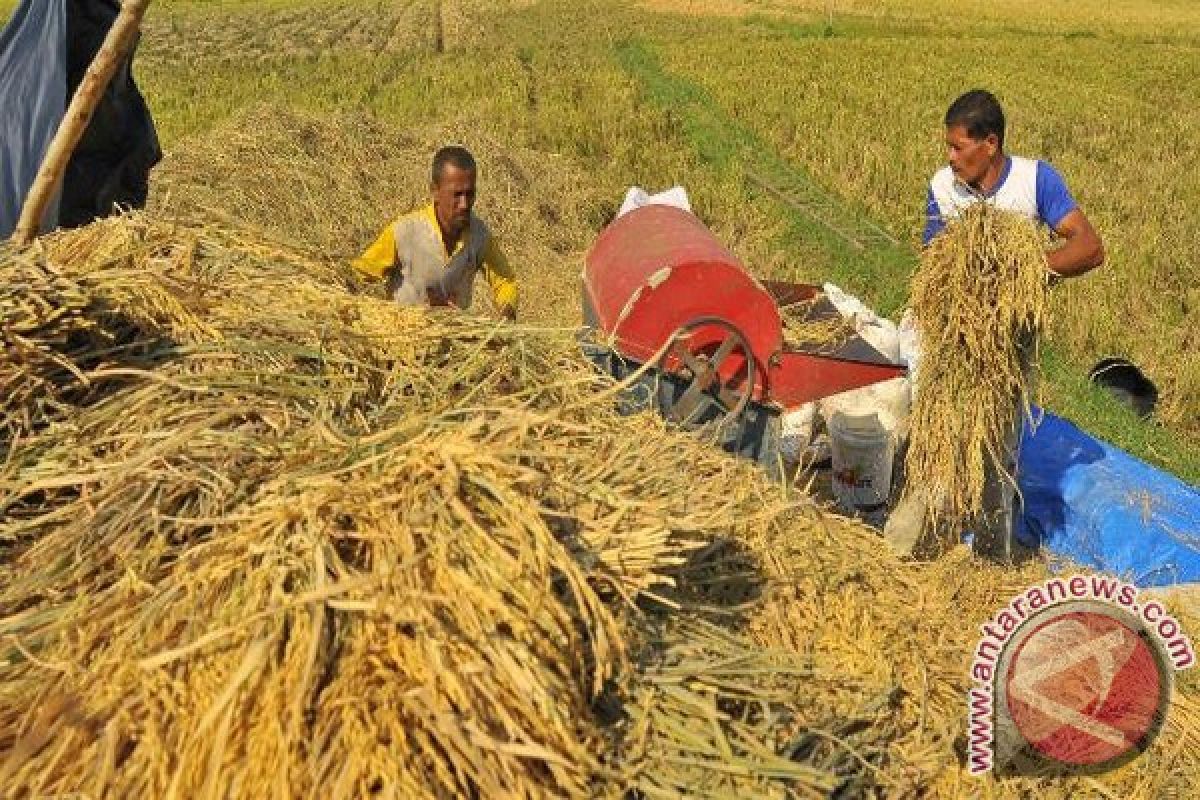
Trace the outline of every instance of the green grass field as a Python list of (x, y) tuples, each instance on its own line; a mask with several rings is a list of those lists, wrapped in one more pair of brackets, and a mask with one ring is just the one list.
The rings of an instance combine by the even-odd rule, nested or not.
[[(642, 3), (501, 1), (163, 0), (151, 6), (136, 68), (168, 153), (180, 151), (239, 111), (268, 102), (312, 111), (366, 113), (394, 127), (475, 131), (545, 154), (545, 168), (585, 176), (586, 185), (551, 196), (519, 198), (533, 208), (567, 208), (599, 225), (630, 184), (658, 188), (680, 182), (690, 190), (698, 212), (756, 273), (841, 284), (889, 315), (902, 310), (915, 261), (925, 183), (942, 162), (940, 119), (946, 104), (962, 90), (982, 85), (998, 93), (1010, 118), (1009, 151), (1055, 162), (1105, 238), (1110, 259), (1103, 269), (1058, 290), (1043, 364), (1047, 405), (1086, 429), (1196, 483), (1200, 476), (1200, 143), (1192, 134), (1200, 127), (1200, 6), (1192, 2), (954, 3), (949, 0), (810, 0), (648, 0)], [(1155, 422), (1142, 422), (1087, 385), (1088, 367), (1107, 355), (1131, 357), (1158, 383), (1163, 395)], [(590, 241), (580, 234), (564, 256), (574, 264), (518, 264), (528, 283), (569, 283), (556, 297), (573, 298), (578, 259)], [(571, 324), (579, 312), (569, 298), (535, 308), (545, 319)], [(799, 202), (783, 202), (764, 186), (786, 187)], [(479, 210), (486, 215), (489, 201), (485, 174)]]

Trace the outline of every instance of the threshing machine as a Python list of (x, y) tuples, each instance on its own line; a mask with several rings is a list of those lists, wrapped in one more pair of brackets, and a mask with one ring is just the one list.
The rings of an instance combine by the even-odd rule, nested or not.
[(781, 415), (808, 402), (903, 375), (906, 368), (892, 363), (857, 335), (833, 347), (791, 348), (785, 346), (780, 307), (802, 303), (811, 321), (839, 314), (817, 286), (756, 280), (692, 213), (667, 205), (648, 205), (621, 216), (602, 231), (586, 259), (583, 275), (583, 323), (591, 329), (585, 349), (592, 360), (621, 380), (642, 371), (622, 400), (629, 411), (653, 407), (670, 420), (690, 426), (711, 426), (724, 449), (759, 461), (773, 473), (777, 470)]

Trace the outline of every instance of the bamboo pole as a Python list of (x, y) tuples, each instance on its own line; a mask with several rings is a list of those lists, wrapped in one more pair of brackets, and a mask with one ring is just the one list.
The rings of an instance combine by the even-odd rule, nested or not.
[(150, 0), (125, 0), (117, 17), (78, 87), (49, 147), (22, 208), (21, 216), (12, 237), (14, 242), (22, 246), (30, 244), (38, 233), (41, 219), (61, 180), (69, 159), (91, 120), (97, 105), (137, 34), (143, 17)]

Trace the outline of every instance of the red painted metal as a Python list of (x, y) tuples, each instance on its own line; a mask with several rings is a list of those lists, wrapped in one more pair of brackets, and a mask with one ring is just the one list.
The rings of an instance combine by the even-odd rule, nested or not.
[[(781, 348), (781, 322), (777, 306), (761, 286), (693, 214), (670, 206), (650, 205), (621, 216), (600, 234), (586, 260), (583, 278), (584, 288), (602, 330), (613, 336), (618, 350), (629, 359), (645, 362), (656, 356), (676, 331), (698, 317), (718, 317), (735, 326), (747, 340), (764, 377), (767, 360)], [(722, 329), (712, 326), (699, 329), (689, 337), (688, 348), (693, 352), (712, 352), (724, 337)], [(744, 360), (732, 356), (721, 365), (721, 376), (734, 382), (743, 369)], [(755, 388), (755, 396), (762, 396), (762, 379)], [(664, 366), (672, 370), (678, 366), (670, 359)]]
[[(585, 298), (599, 327), (623, 356), (644, 363), (660, 356), (674, 333), (700, 318), (715, 317), (733, 325), (745, 337), (758, 368), (752, 397), (761, 402), (778, 403), (786, 408), (903, 374), (903, 368), (858, 352), (851, 358), (784, 351), (779, 305), (819, 298), (819, 287), (775, 281), (759, 283), (694, 215), (671, 206), (652, 205), (630, 212), (615, 221), (601, 233), (586, 259), (583, 276)], [(728, 333), (718, 325), (701, 325), (687, 337), (686, 345), (692, 353), (713, 353)], [(736, 388), (745, 375), (745, 358), (731, 355), (720, 364), (719, 373), (726, 385)], [(679, 368), (678, 360), (668, 355), (661, 366), (671, 372)]]
[(770, 399), (785, 408), (790, 409), (821, 398), (895, 378), (905, 374), (905, 367), (884, 363), (872, 363), (860, 361), (850, 361), (818, 354), (791, 351), (785, 351), (778, 356), (778, 365), (770, 370)]

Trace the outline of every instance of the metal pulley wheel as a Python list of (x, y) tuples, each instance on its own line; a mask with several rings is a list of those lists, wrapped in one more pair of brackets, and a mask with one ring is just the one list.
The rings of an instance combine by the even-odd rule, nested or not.
[[(714, 412), (719, 416), (737, 416), (746, 408), (752, 397), (757, 375), (757, 367), (749, 342), (735, 326), (717, 317), (702, 317), (694, 320), (676, 331), (662, 361), (664, 368), (674, 361), (675, 369), (670, 372), (688, 382), (683, 391), (665, 410), (666, 417), (675, 422), (686, 422), (704, 419), (707, 412)], [(740, 357), (742, 365), (734, 376), (722, 377), (721, 366), (732, 357)], [(716, 342), (710, 334), (698, 345), (693, 339), (698, 330), (720, 328)]]

